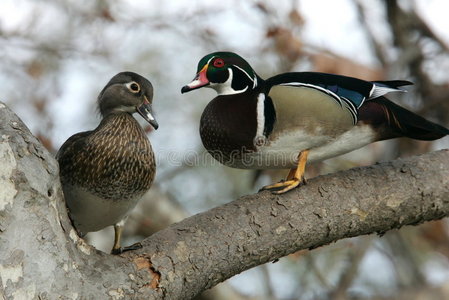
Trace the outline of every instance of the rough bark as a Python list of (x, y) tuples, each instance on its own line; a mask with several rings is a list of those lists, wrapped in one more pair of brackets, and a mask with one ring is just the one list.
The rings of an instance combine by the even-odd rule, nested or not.
[(0, 103), (0, 299), (188, 299), (230, 277), (252, 267), (274, 260), (301, 249), (312, 249), (344, 238), (373, 233), (382, 233), (394, 228), (442, 218), (449, 215), (449, 151), (445, 150), (346, 171), (310, 179), (308, 185), (281, 196), (265, 192), (242, 197), (232, 202), (186, 219), (154, 234), (143, 241), (144, 249), (119, 256), (112, 256), (96, 250), (77, 237), (67, 217), (58, 176), (57, 163), (25, 126), (4, 104)]

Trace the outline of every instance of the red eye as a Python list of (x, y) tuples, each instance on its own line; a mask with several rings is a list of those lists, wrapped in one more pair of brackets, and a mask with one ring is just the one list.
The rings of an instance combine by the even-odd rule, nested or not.
[(213, 65), (215, 67), (220, 68), (224, 66), (225, 64), (223, 59), (219, 58), (218, 58), (214, 60)]

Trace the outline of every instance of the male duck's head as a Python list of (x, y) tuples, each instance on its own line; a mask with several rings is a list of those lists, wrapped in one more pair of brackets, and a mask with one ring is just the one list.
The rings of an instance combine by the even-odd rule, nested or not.
[(156, 129), (158, 128), (158, 124), (153, 115), (152, 109), (153, 87), (150, 81), (136, 73), (130, 72), (121, 72), (114, 76), (102, 90), (98, 97), (98, 103), (100, 112), (103, 117), (113, 113), (126, 112), (132, 114), (137, 112), (149, 123)]
[(181, 92), (183, 93), (203, 87), (209, 87), (215, 89), (219, 95), (229, 95), (242, 93), (249, 90), (255, 89), (261, 79), (247, 62), (243, 58), (236, 54), (231, 52), (215, 52), (205, 56), (200, 60), (198, 65), (197, 74), (192, 82), (182, 88)]

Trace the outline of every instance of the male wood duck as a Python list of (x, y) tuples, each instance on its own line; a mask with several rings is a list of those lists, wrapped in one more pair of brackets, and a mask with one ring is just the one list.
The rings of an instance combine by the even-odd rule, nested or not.
[(153, 116), (152, 108), (153, 88), (151, 83), (145, 78), (135, 73), (129, 72), (123, 72), (114, 76), (104, 88), (98, 96), (98, 105), (102, 118), (98, 127), (91, 131), (80, 132), (70, 137), (61, 147), (57, 154), (57, 159), (60, 166), (60, 174), (63, 190), (71, 219), (80, 236), (93, 231), (97, 231), (114, 224), (115, 238), (112, 253), (116, 254), (141, 247), (139, 243), (129, 247), (121, 248), (120, 243), (122, 229), (127, 216), (151, 185), (155, 175), (156, 168), (154, 156), (150, 143), (143, 129), (132, 115), (137, 112), (157, 130), (158, 124)]
[(323, 160), (343, 154), (377, 141), (400, 137), (406, 137), (422, 140), (435, 140), (449, 134), (448, 129), (427, 120), (395, 104), (382, 95), (391, 92), (404, 91), (399, 87), (412, 84), (407, 81), (379, 81), (371, 82), (344, 76), (314, 72), (295, 72), (282, 74), (263, 80), (243, 58), (233, 52), (217, 52), (206, 55), (199, 61), (197, 73), (193, 81), (181, 89), (182, 94), (203, 87), (214, 88), (218, 94), (207, 106), (202, 115), (200, 125), (200, 136), (205, 147), (214, 158), (227, 166), (246, 169), (260, 169), (291, 168), (286, 180), (262, 188), (281, 194), (289, 191), (305, 182), (304, 175), (306, 163)]

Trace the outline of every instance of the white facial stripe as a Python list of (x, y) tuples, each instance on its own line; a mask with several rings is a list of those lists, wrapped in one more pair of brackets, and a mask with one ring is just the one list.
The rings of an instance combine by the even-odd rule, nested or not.
[(253, 86), (254, 84), (254, 80), (245, 70), (240, 67), (236, 65), (233, 65), (240, 70), (245, 74), (246, 74), (249, 79), (253, 82)]
[(256, 137), (263, 136), (265, 125), (264, 104), (265, 99), (265, 95), (264, 93), (260, 93), (258, 96), (257, 101), (257, 124)]
[(214, 57), (215, 59), (215, 56), (213, 56), (207, 61), (206, 65), (210, 65), (209, 64)]
[(212, 83), (211, 82), (210, 87), (215, 89), (216, 90), (218, 95), (229, 95), (241, 93), (245, 92), (248, 88), (248, 86), (241, 90), (234, 90), (232, 87), (233, 72), (231, 68), (228, 68), (229, 76), (227, 81), (226, 82), (217, 84), (218, 83)]

